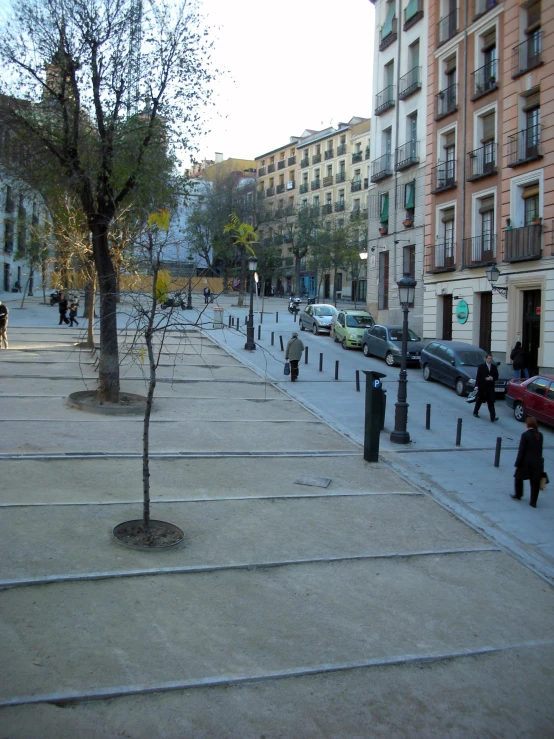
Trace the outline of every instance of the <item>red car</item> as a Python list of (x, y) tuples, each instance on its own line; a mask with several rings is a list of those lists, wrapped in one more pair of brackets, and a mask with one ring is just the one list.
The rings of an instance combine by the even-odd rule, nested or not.
[(554, 376), (535, 376), (529, 379), (522, 380), (510, 380), (507, 387), (506, 404), (513, 409), (515, 418), (519, 421), (524, 421), (526, 416), (533, 416), (539, 421), (554, 426)]

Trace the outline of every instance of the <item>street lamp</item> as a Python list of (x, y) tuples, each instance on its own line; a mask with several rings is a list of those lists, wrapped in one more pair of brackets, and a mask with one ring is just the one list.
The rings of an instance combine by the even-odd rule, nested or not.
[(491, 285), (492, 291), (495, 291), (502, 295), (505, 298), (507, 298), (508, 287), (506, 285), (505, 287), (497, 286), (497, 281), (501, 273), (498, 269), (495, 263), (494, 263), (488, 267), (486, 271), (486, 275), (488, 280)]
[(410, 442), (410, 436), (407, 430), (408, 404), (407, 401), (407, 373), (406, 369), (407, 363), (408, 325), (408, 321), (409, 305), (414, 302), (415, 289), (417, 282), (406, 273), (397, 283), (399, 292), (399, 297), (403, 315), (402, 348), (397, 401), (395, 405), (395, 427), (390, 436), (391, 443), (406, 444)]
[(245, 346), (245, 350), (256, 350), (256, 345), (254, 339), (254, 327), (253, 304), (254, 286), (255, 282), (254, 275), (258, 261), (256, 257), (253, 255), (248, 257), (248, 268), (250, 272), (250, 299), (249, 318), (247, 328), (247, 340)]

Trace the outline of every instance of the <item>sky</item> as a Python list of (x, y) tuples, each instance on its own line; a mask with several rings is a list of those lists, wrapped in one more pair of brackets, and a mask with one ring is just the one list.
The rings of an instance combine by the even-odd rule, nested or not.
[(318, 130), (348, 120), (353, 116), (369, 117), (371, 113), (374, 6), (367, 0), (276, 0), (202, 0), (202, 8), (210, 26), (215, 27), (216, 46), (213, 58), (216, 67), (228, 69), (228, 74), (216, 84), (216, 113), (208, 123), (209, 133), (201, 139), (198, 159), (213, 159), (216, 151), (222, 153), (225, 159), (230, 157), (251, 159), (288, 143), (291, 136), (299, 136), (307, 128)]

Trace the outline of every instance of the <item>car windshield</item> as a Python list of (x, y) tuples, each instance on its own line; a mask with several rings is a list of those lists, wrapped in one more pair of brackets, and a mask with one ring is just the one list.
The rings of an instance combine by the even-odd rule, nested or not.
[(457, 353), (459, 361), (461, 365), (472, 366), (478, 366), (485, 361), (485, 357), (484, 353), (479, 352), (475, 351), (458, 351)]
[[(402, 341), (402, 329), (398, 328), (399, 329), (389, 329), (390, 337), (392, 341)], [(410, 329), (408, 329), (408, 341), (420, 341), (420, 338)]]
[(321, 316), (332, 316), (334, 313), (333, 309), (330, 307), (321, 306), (323, 307), (314, 308), (314, 315)]
[(346, 321), (346, 325), (351, 328), (360, 328), (367, 327), (372, 325), (372, 320), (370, 316), (360, 315), (348, 315)]

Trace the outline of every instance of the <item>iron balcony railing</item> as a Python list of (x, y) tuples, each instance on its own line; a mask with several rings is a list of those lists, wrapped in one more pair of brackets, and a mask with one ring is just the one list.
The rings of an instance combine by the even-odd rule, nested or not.
[(379, 50), (381, 51), (388, 47), (392, 43), (396, 40), (398, 33), (398, 27), (397, 18), (395, 17), (392, 21), (392, 23), (389, 30), (387, 30), (385, 35), (383, 35), (383, 28), (381, 28), (380, 33), (380, 39)]
[(390, 153), (386, 153), (386, 154), (371, 162), (371, 174), (370, 178), (372, 182), (377, 182), (392, 175), (391, 164), (391, 157)]
[(327, 187), (332, 185), (333, 183), (333, 177), (334, 176), (331, 175), (327, 176), (322, 179), (322, 183), (323, 187)]
[(258, 176), (263, 176), (266, 174), (266, 170), (265, 167), (262, 167), (258, 169)]
[(292, 165), (296, 164), (296, 157), (295, 155), (288, 157), (287, 164), (288, 166), (292, 166)]
[(273, 163), (271, 164), (269, 164), (267, 169), (268, 173), (273, 173), (275, 170), (275, 164)]
[(513, 48), (512, 77), (516, 77), (536, 67), (542, 63), (542, 31), (537, 30), (523, 42)]
[(536, 125), (519, 131), (515, 134), (508, 136), (508, 166), (513, 166), (541, 157), (541, 137), (540, 124)]
[(540, 259), (542, 255), (542, 224), (536, 224), (519, 228), (505, 229), (503, 233), (504, 238), (503, 251), (503, 257), (504, 261), (510, 262)]
[(497, 88), (497, 60), (492, 60), (472, 73), (473, 83), (473, 95), (476, 96), (484, 94), (489, 91)]
[(274, 195), (274, 187), (271, 187), (266, 189), (266, 197), (270, 197)]
[(397, 148), (395, 154), (395, 169), (398, 171), (406, 168), (418, 163), (419, 161), (419, 142), (415, 140), (412, 140)]
[(457, 110), (457, 84), (454, 84), (436, 94), (436, 109), (435, 118), (438, 119), (443, 117)]
[(484, 146), (468, 153), (468, 167), (469, 173), (467, 178), (469, 181), (474, 180), (493, 174), (497, 174), (497, 146), (493, 141)]
[[(281, 246), (283, 243), (283, 236), (280, 234), (275, 234), (273, 238), (273, 245), (276, 246)], [(275, 217), (280, 217), (277, 213)]]
[(361, 191), (362, 187), (362, 185), (361, 180), (356, 180), (351, 183), (351, 189), (350, 187), (351, 192), (356, 192)]
[(346, 172), (344, 171), (342, 171), (336, 174), (336, 184), (344, 182), (346, 178)]
[(306, 157), (300, 161), (300, 167), (303, 168), (309, 166), (309, 157)]
[(299, 193), (302, 194), (308, 192), (309, 186), (307, 182), (302, 182), (299, 188)]
[(409, 0), (409, 1), (404, 11), (404, 30), (406, 30), (414, 24), (423, 16), (423, 0)]
[(312, 191), (320, 188), (320, 179), (316, 179), (311, 182), (311, 189)]
[(398, 95), (399, 99), (405, 99), (421, 88), (421, 67), (415, 67), (399, 79), (399, 86)]
[(437, 25), (437, 32), (438, 44), (439, 46), (443, 44), (453, 37), (457, 32), (457, 16), (458, 10), (457, 8), (439, 21)]
[(363, 157), (363, 152), (361, 151), (357, 151), (352, 154), (352, 164), (358, 163), (362, 161)]
[(318, 217), (320, 214), (320, 206), (316, 204), (312, 204), (311, 209), (312, 214), (314, 217)]
[(432, 248), (431, 271), (450, 271), (455, 269), (455, 258), (456, 246), (454, 240), (449, 238), (447, 239), (438, 240)]
[(352, 210), (349, 217), (350, 221), (354, 222), (361, 221), (363, 217), (363, 213), (364, 213), (360, 208)]
[(462, 264), (463, 268), (468, 268), (482, 266), (486, 265), (496, 260), (496, 234), (492, 233), (486, 233), (481, 235), (464, 239), (463, 243)]
[(280, 194), (284, 192), (285, 190), (285, 184), (283, 183), (284, 184), (279, 184), (277, 185), (276, 190), (277, 194)]
[(395, 85), (388, 85), (385, 89), (376, 94), (376, 100), (375, 115), (380, 115), (387, 110), (395, 106), (394, 93)]
[(329, 149), (325, 150), (324, 155), (325, 161), (334, 157), (334, 149), (330, 148), (332, 149)]
[(286, 168), (285, 167), (285, 161), (284, 159), (278, 161), (277, 166), (278, 170)]
[(347, 147), (345, 143), (344, 144), (340, 144), (337, 148), (337, 156), (342, 156), (340, 155), (346, 154)]
[(476, 0), (475, 5), (475, 12), (474, 19), (482, 15), (491, 9), (498, 5), (498, 0)]
[(436, 167), (432, 168), (432, 193), (436, 193), (456, 187), (456, 160), (447, 160), (449, 161), (440, 162)]
[(321, 211), (323, 215), (327, 215), (332, 213), (333, 208), (332, 203), (326, 203), (321, 206)]
[(340, 212), (345, 210), (345, 200), (340, 200), (336, 202), (334, 208), (335, 212)]
[(321, 155), (322, 154), (316, 154), (312, 156), (312, 164), (316, 164), (320, 163), (322, 158)]

